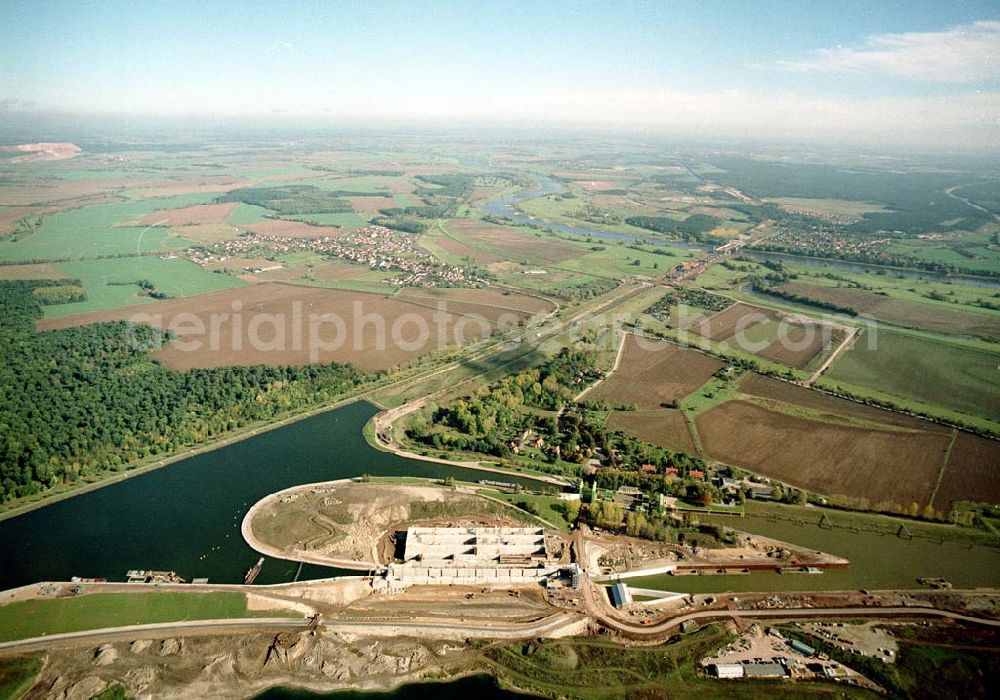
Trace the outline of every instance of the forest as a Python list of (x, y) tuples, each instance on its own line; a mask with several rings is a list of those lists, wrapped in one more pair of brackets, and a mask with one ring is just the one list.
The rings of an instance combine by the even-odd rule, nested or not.
[[(143, 325), (114, 322), (37, 333), (34, 326), (42, 311), (35, 290), (59, 283), (47, 281), (0, 281), (0, 501), (35, 493), (50, 487), (128, 465), (149, 456), (168, 455), (183, 446), (198, 444), (226, 432), (259, 421), (269, 420), (343, 395), (368, 377), (350, 365), (287, 367), (250, 366), (172, 372), (154, 360), (148, 352), (167, 340), (166, 334)], [(66, 280), (68, 287), (79, 284), (74, 280)]]
[(216, 202), (239, 202), (264, 207), (285, 216), (326, 213), (342, 213), (355, 211), (350, 202), (343, 198), (351, 196), (379, 196), (368, 193), (359, 193), (339, 190), (329, 191), (310, 185), (287, 185), (274, 187), (252, 187), (233, 190), (218, 198)]
[(717, 217), (701, 214), (693, 214), (681, 221), (663, 216), (633, 216), (626, 219), (627, 224), (664, 234), (671, 235), (700, 242), (715, 243), (716, 239), (708, 233), (721, 222)]

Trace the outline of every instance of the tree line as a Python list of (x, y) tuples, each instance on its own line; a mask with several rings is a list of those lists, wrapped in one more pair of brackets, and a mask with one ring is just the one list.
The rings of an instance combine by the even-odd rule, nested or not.
[(149, 351), (170, 339), (167, 333), (145, 326), (118, 321), (36, 333), (35, 324), (42, 311), (35, 290), (53, 286), (53, 280), (0, 281), (0, 501), (27, 495), (156, 455), (169, 455), (184, 446), (198, 444), (245, 425), (278, 417), (306, 406), (332, 401), (367, 378), (351, 365), (288, 367), (251, 366), (171, 371), (152, 358)]

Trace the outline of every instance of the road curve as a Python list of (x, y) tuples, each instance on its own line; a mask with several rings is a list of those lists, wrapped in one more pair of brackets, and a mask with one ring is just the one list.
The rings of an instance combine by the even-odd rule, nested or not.
[(698, 611), (668, 620), (656, 625), (643, 626), (631, 625), (600, 615), (600, 622), (605, 625), (630, 637), (645, 637), (662, 636), (672, 632), (688, 621), (717, 620), (739, 618), (751, 620), (760, 619), (809, 619), (821, 617), (847, 618), (854, 617), (936, 617), (962, 622), (1000, 628), (1000, 620), (973, 617), (929, 607), (884, 607), (872, 606), (866, 607), (770, 609), (759, 610), (747, 609), (721, 609)]

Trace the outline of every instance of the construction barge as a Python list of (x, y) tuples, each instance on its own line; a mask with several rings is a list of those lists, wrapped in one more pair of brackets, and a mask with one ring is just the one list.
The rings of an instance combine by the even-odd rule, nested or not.
[[(771, 571), (781, 574), (822, 574), (824, 567), (816, 566), (776, 566), (772, 564), (749, 564), (739, 567), (722, 567), (707, 565), (701, 565), (679, 566), (667, 573), (673, 576), (747, 575), (755, 571)], [(827, 568), (839, 568), (839, 565), (834, 565)]]
[(247, 585), (252, 584), (259, 574), (262, 568), (264, 561), (264, 557), (261, 557), (254, 566), (250, 568), (245, 576), (244, 583)]
[(132, 584), (139, 583), (170, 583), (174, 584), (181, 583), (186, 583), (186, 580), (179, 576), (176, 572), (172, 571), (134, 570), (129, 570), (126, 574), (126, 583)]

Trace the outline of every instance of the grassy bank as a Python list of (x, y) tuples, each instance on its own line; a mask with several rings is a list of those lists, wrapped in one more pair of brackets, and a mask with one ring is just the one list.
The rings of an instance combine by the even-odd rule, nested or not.
[(77, 597), (21, 601), (0, 606), (0, 642), (101, 628), (182, 621), (256, 617), (299, 617), (298, 613), (282, 611), (248, 612), (245, 594), (234, 592), (171, 592), (108, 593), (82, 595)]

